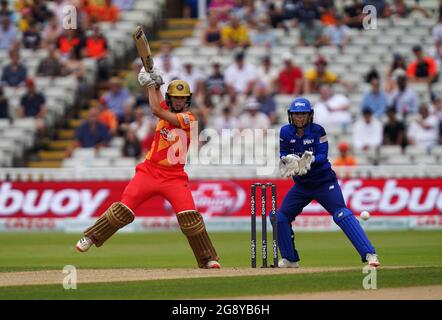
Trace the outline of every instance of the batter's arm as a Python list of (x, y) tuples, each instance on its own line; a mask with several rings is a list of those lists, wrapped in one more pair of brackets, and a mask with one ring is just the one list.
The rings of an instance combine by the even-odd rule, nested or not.
[(158, 87), (158, 89), (153, 85), (148, 87), (149, 100), (153, 114), (163, 120), (167, 121), (176, 127), (180, 127), (180, 124), (177, 118), (176, 114), (168, 110), (161, 107), (161, 103), (164, 99), (159, 89)]

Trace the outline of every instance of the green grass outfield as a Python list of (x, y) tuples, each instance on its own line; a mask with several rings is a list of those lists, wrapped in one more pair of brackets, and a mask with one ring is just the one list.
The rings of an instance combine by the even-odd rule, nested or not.
[[(211, 278), (135, 281), (130, 282), (78, 284), (79, 289), (66, 291), (59, 285), (42, 285), (7, 287), (0, 287), (0, 299), (45, 299), (49, 298), (62, 299), (117, 299), (130, 298), (161, 299), (229, 297), (342, 290), (353, 289), (360, 289), (363, 278), (361, 261), (350, 243), (340, 231), (333, 233), (297, 233), (296, 238), (297, 247), (300, 253), (302, 267), (348, 267), (361, 268), (357, 271), (324, 272), (311, 274), (245, 276), (226, 278)], [(72, 248), (80, 235), (50, 233), (42, 234), (32, 233), (0, 234), (0, 272), (43, 270), (53, 269), (61, 271), (65, 265), (73, 265), (78, 269), (125, 268), (195, 268), (195, 260), (186, 240), (180, 232), (172, 233), (118, 234), (101, 248), (92, 248), (90, 252), (81, 255)], [(442, 284), (442, 231), (408, 231), (406, 232), (370, 232), (368, 236), (377, 249), (383, 266), (414, 266), (418, 268), (392, 269), (379, 270), (378, 288)], [(212, 233), (211, 236), (220, 256), (223, 267), (250, 267), (249, 233)], [(209, 288), (217, 288), (216, 292)]]

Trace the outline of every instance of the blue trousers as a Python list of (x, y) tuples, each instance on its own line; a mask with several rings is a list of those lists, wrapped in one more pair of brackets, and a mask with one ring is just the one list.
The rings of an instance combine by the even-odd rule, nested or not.
[(289, 191), (284, 198), (281, 206), (278, 211), (277, 217), (278, 225), (278, 239), (281, 256), (291, 261), (299, 261), (300, 259), (294, 244), (294, 233), (291, 225), (294, 220), (311, 201), (315, 200), (326, 209), (333, 216), (334, 220), (343, 230), (360, 254), (363, 262), (367, 253), (375, 253), (375, 249), (371, 245), (363, 230), (352, 213), (346, 206), (341, 189), (336, 179), (332, 179), (318, 185), (303, 185), (299, 183), (295, 184)]

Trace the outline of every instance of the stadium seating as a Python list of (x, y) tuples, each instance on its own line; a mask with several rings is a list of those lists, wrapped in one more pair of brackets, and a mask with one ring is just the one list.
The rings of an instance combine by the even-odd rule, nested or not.
[[(369, 85), (362, 82), (365, 75), (373, 65), (382, 75), (391, 62), (393, 52), (401, 53), (410, 61), (413, 57), (411, 49), (414, 44), (432, 44), (431, 29), (436, 22), (434, 18), (423, 19), (418, 15), (413, 14), (408, 18), (396, 20), (378, 19), (377, 30), (352, 31), (352, 42), (341, 54), (336, 47), (321, 47), (318, 52), (329, 60), (329, 67), (343, 79), (351, 83), (354, 87), (350, 93), (342, 86), (335, 86), (335, 92), (345, 92), (351, 101), (351, 111), (355, 119), (360, 113), (360, 102)], [(409, 145), (403, 153), (399, 146), (383, 146), (377, 151), (355, 153), (362, 171), (353, 171), (353, 175), (383, 175), (386, 171), (406, 174), (407, 165), (440, 165), (442, 161), (442, 146), (434, 147), (429, 154), (421, 148)], [(122, 12), (120, 21), (113, 25), (109, 23), (100, 23), (101, 28), (109, 42), (113, 59), (121, 59), (134, 47), (130, 35), (135, 25), (141, 23), (146, 26), (152, 26), (155, 20), (162, 17), (165, 0), (145, 1), (134, 1), (133, 10)], [(274, 67), (280, 68), (283, 53), (292, 52), (298, 65), (302, 65), (303, 70), (313, 67), (313, 63), (318, 51), (314, 47), (298, 47), (299, 30), (292, 28), (287, 32), (282, 29), (273, 30), (277, 43), (271, 51), (260, 47), (249, 47), (246, 56), (249, 62), (258, 63), (262, 56), (270, 53)], [(32, 145), (35, 131), (26, 119), (15, 119), (10, 125), (7, 121), (0, 121), (0, 130), (2, 137), (0, 144), (0, 162), (2, 166), (11, 166), (15, 157), (19, 156)], [(77, 85), (76, 79), (69, 77), (52, 79), (36, 77), (37, 88), (46, 94), (51, 124), (63, 117), (74, 102)], [(111, 141), (109, 148), (102, 149), (97, 154), (92, 150), (76, 149), (71, 158), (62, 161), (65, 168), (117, 166), (115, 167), (132, 167), (138, 159), (124, 158), (121, 151), (124, 141), (120, 136)], [(206, 74), (211, 70), (207, 62), (216, 55), (224, 70), (233, 60), (233, 53), (225, 50), (220, 51), (216, 48), (200, 46), (201, 25), (197, 25), (190, 37), (182, 39), (181, 46), (174, 50), (174, 54), (183, 59), (191, 57), (196, 67)], [(216, 171), (216, 166), (189, 166), (189, 174), (194, 177), (215, 177), (252, 176), (253, 166), (245, 169), (239, 166)], [(294, 97), (290, 95), (275, 95), (279, 122), (274, 128), (278, 128), (286, 122), (286, 108)], [(44, 57), (46, 53), (41, 50), (34, 52), (22, 50), (21, 55), (31, 73), (35, 73), (37, 59), (27, 59), (32, 56)], [(351, 132), (344, 134), (338, 129), (335, 133), (332, 129), (329, 133), (330, 145), (343, 141), (351, 142)], [(87, 83), (93, 86), (96, 76), (96, 63), (90, 59), (85, 59), (87, 70)], [(14, 111), (19, 103), (18, 97), (24, 92), (6, 89), (5, 93)], [(430, 100), (427, 87), (421, 84), (411, 84), (423, 102)], [(434, 1), (421, 0), (420, 5), (434, 13), (438, 4)], [(0, 51), (1, 66), (7, 63), (9, 57)], [(442, 92), (442, 82), (434, 85), (434, 92)], [(319, 95), (314, 94), (307, 96), (314, 103), (319, 99)], [(245, 143), (244, 150), (254, 152), (253, 146)], [(336, 148), (330, 148), (330, 157), (337, 156)], [(421, 168), (422, 173), (434, 175), (434, 171), (425, 171)], [(375, 164), (381, 164), (373, 169), (366, 169)], [(213, 117), (220, 113), (217, 107)], [(341, 1), (337, 1), (337, 7), (342, 6)], [(243, 160), (242, 155), (232, 155)], [(214, 123), (212, 118), (208, 123)]]

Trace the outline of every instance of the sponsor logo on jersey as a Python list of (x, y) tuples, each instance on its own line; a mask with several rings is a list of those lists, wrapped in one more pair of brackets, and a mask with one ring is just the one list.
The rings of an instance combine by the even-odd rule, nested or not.
[(296, 139), (292, 139), (291, 138), (290, 143), (295, 143), (296, 141)]
[(164, 140), (169, 141), (175, 141), (175, 136), (170, 130), (166, 128), (162, 128), (160, 131), (160, 134)]
[(314, 139), (304, 139), (303, 142), (304, 145), (309, 144), (313, 144), (314, 143)]
[(190, 123), (190, 118), (188, 114), (183, 113), (182, 115), (183, 117), (183, 121), (185, 125), (189, 125)]

